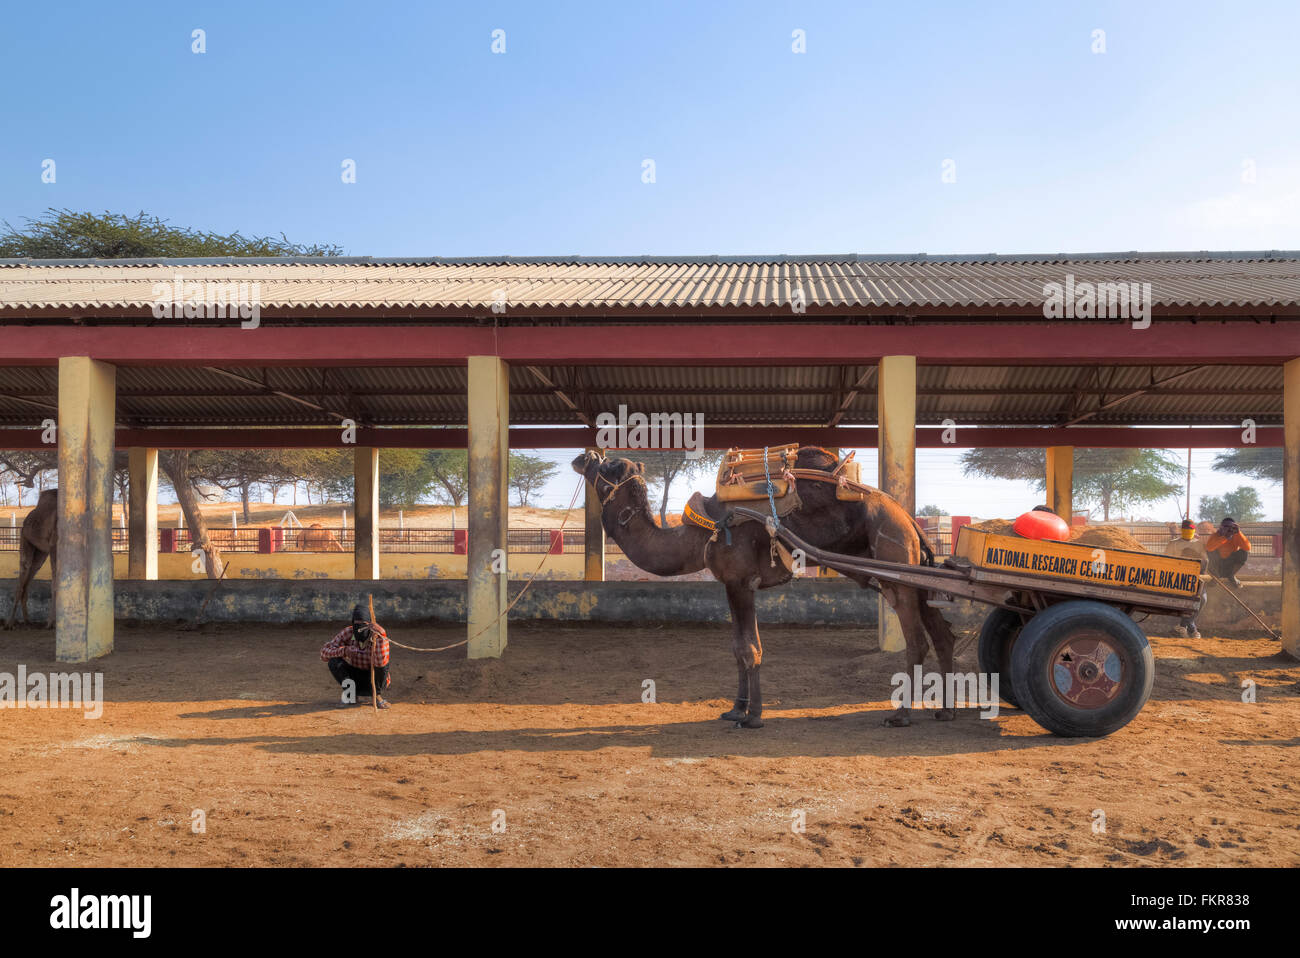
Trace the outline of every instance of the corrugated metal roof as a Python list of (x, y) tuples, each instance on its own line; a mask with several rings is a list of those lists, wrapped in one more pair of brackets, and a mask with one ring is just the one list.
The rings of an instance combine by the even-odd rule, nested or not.
[[(922, 366), (918, 367), (917, 419), (921, 425), (937, 425), (950, 418), (960, 425), (1054, 425), (1088, 414), (1085, 425), (1238, 424), (1248, 417), (1265, 426), (1282, 422), (1282, 366), (1207, 366), (1151, 389), (1149, 385), (1195, 367), (997, 366)], [(120, 366), (117, 371), (117, 420), (127, 426), (333, 425), (339, 415), (378, 425), (466, 425), (466, 368), (460, 367), (240, 368), (163, 368)], [(544, 367), (548, 386), (528, 367), (511, 367), (510, 420), (515, 425), (577, 424), (580, 420), (556, 388), (592, 418), (626, 403), (630, 411), (704, 414), (706, 425), (827, 425), (842, 409), (841, 425), (873, 425), (876, 421), (876, 368), (870, 365), (836, 366), (660, 366)], [(57, 373), (53, 368), (0, 366), (0, 425), (35, 426), (53, 413), (57, 399)]]
[(88, 261), (0, 260), (0, 309), (17, 310), (46, 308), (143, 310), (167, 295), (175, 279), (204, 284), (258, 283), (257, 299), (264, 308), (436, 308), (486, 312), (502, 294), (508, 306), (584, 310), (617, 307), (659, 310), (741, 307), (787, 309), (800, 289), (809, 307), (922, 309), (929, 308), (1041, 308), (1045, 283), (1064, 283), (1068, 273), (1078, 282), (1150, 283), (1154, 307), (1300, 307), (1300, 251), (1265, 251), (1244, 253), (1155, 253), (942, 257), (811, 256), (801, 257), (594, 257), (372, 260), (367, 258), (258, 260)]

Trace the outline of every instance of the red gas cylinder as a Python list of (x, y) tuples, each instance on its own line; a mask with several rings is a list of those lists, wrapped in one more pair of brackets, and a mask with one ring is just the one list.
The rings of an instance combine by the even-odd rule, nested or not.
[(1053, 513), (1039, 510), (1034, 510), (1023, 514), (1016, 519), (1013, 525), (1013, 531), (1020, 536), (1031, 539), (1063, 541), (1069, 541), (1069, 528), (1062, 518)]

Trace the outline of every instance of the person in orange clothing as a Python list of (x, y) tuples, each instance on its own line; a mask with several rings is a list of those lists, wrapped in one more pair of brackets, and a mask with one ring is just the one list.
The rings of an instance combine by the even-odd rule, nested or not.
[(1209, 562), (1209, 571), (1218, 578), (1225, 579), (1235, 588), (1241, 588), (1241, 583), (1235, 574), (1246, 564), (1251, 548), (1249, 541), (1244, 535), (1233, 518), (1225, 516), (1218, 529), (1207, 539), (1206, 546)]

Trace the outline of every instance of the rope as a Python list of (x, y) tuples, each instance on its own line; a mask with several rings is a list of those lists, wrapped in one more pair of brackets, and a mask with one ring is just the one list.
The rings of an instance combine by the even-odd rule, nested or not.
[(770, 466), (768, 456), (768, 447), (764, 447), (764, 467), (766, 482), (766, 487), (773, 523), (774, 529), (779, 529), (781, 524), (776, 508), (774, 500), (774, 485), (771, 479), (770, 472)]
[[(406, 650), (418, 652), (438, 652), (450, 650), (465, 645), (494, 626), (511, 611), (527, 591), (549, 558), (549, 551), (543, 555), (537, 567), (529, 577), (518, 594), (497, 617), (475, 633), (462, 640), (442, 647), (432, 648), (414, 647), (389, 639), (390, 644)], [(579, 493), (584, 487), (586, 481), (584, 477), (578, 483), (560, 526), (562, 532), (574, 507)]]

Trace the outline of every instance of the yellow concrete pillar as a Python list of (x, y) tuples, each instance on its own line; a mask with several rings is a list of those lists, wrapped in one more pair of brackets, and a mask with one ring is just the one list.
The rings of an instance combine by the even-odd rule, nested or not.
[(158, 452), (155, 448), (131, 447), (128, 454), (129, 468), (129, 545), (128, 578), (136, 580), (158, 580), (158, 531), (157, 520)]
[(115, 367), (86, 357), (61, 357), (59, 362), (58, 385), (58, 460), (59, 478), (56, 573), (54, 584), (56, 658), (62, 662), (85, 662), (113, 651), (114, 605), (112, 539), (112, 509), (115, 411)]
[[(585, 483), (585, 547), (584, 580), (589, 581), (605, 581), (605, 532), (602, 520), (602, 510), (599, 498), (591, 483)], [(587, 452), (600, 452), (590, 448)]]
[(354, 450), (354, 580), (375, 580), (379, 578), (380, 563), (378, 525), (379, 515), (379, 449), (360, 446)]
[(1046, 463), (1047, 505), (1068, 524), (1072, 523), (1072, 483), (1074, 446), (1056, 446), (1046, 448)]
[[(915, 510), (916, 357), (912, 356), (885, 356), (879, 362), (878, 385), (878, 423), (879, 487), (897, 500), (912, 515)], [(897, 617), (882, 595), (879, 599), (879, 641), (882, 651), (901, 651), (907, 646)]]
[(1300, 658), (1300, 357), (1287, 362), (1284, 367), (1284, 471), (1283, 500), (1282, 644), (1285, 651), (1295, 658)]
[(467, 587), (469, 658), (500, 657), (507, 643), (507, 572), (509, 377), (509, 366), (496, 356), (473, 356), (468, 358), (468, 399), (469, 465)]

